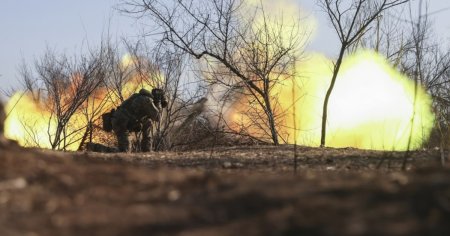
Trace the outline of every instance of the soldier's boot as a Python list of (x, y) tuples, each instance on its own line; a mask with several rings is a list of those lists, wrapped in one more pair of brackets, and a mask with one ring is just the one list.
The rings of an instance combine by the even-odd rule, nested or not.
[(121, 131), (116, 133), (118, 144), (118, 148), (120, 152), (130, 152), (130, 148), (129, 135), (128, 131)]
[(150, 119), (146, 119), (144, 122), (143, 120), (142, 133), (141, 148), (142, 152), (148, 152), (152, 150), (152, 142), (151, 137), (152, 127), (152, 123)]
[(113, 118), (112, 119), (112, 127), (115, 134), (117, 138), (119, 152), (129, 152), (130, 150), (129, 133), (128, 128), (129, 118), (122, 110), (118, 109), (114, 114)]

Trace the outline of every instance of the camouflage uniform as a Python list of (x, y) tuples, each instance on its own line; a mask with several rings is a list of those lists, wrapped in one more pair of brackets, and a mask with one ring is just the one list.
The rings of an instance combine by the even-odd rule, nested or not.
[(124, 152), (129, 152), (130, 147), (129, 136), (130, 132), (142, 132), (141, 147), (141, 151), (150, 151), (151, 141), (152, 121), (159, 121), (160, 117), (161, 109), (167, 106), (167, 102), (161, 89), (153, 89), (151, 93), (148, 90), (142, 89), (139, 92), (134, 94), (120, 105), (113, 114), (112, 121), (112, 127), (114, 132), (117, 137), (119, 151)]

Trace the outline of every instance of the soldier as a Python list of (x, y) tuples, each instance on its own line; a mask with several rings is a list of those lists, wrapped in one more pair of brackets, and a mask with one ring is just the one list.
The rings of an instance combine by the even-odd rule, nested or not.
[(145, 152), (150, 151), (151, 141), (152, 121), (159, 121), (162, 109), (168, 105), (162, 89), (154, 89), (150, 92), (145, 89), (141, 89), (139, 92), (134, 94), (123, 102), (115, 111), (112, 117), (112, 128), (117, 138), (119, 151), (124, 152), (129, 152), (130, 145), (129, 140), (129, 132), (142, 132), (142, 138), (140, 141), (141, 151)]

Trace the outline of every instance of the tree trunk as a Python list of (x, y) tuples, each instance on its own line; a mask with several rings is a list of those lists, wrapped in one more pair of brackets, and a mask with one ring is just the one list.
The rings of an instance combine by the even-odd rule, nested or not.
[(264, 96), (264, 100), (266, 107), (266, 113), (268, 118), (270, 133), (271, 131), (272, 142), (273, 140), (274, 145), (279, 145), (278, 134), (276, 128), (275, 120), (274, 118), (273, 111), (272, 111), (270, 99), (268, 94), (267, 92)]
[(324, 100), (323, 109), (321, 133), (321, 138), (320, 147), (325, 147), (326, 133), (326, 127), (328, 107), (329, 100), (333, 89), (340, 69), (347, 45), (346, 43), (342, 43), (340, 53), (338, 59), (334, 68), (333, 73), (332, 79)]
[(59, 122), (58, 121), (57, 130), (56, 128), (55, 136), (52, 143), (51, 142), (52, 148), (52, 150), (54, 150), (59, 146), (60, 142), (61, 135), (63, 131), (63, 125)]

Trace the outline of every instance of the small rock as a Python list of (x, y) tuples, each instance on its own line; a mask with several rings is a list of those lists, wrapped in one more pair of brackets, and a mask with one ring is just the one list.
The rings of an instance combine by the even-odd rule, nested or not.
[(230, 162), (226, 161), (228, 162), (224, 162), (222, 165), (222, 167), (226, 169), (235, 168), (241, 168), (245, 166), (242, 163), (238, 162), (234, 163)]
[(332, 171), (336, 170), (336, 167), (332, 166), (329, 166), (327, 167), (326, 168), (327, 171)]
[(241, 168), (245, 166), (241, 163), (235, 163), (235, 167), (237, 168)]
[(405, 175), (400, 173), (393, 173), (392, 172), (391, 177), (394, 182), (396, 182), (401, 185), (405, 185), (408, 184), (409, 180), (408, 176)]
[(18, 178), (14, 179), (8, 180), (1, 182), (0, 183), (0, 190), (6, 190), (17, 189), (21, 189), (25, 188), (28, 184), (26, 180), (23, 178)]
[(228, 169), (226, 168), (231, 168), (232, 167), (232, 163), (230, 162), (224, 162), (222, 165), (222, 167)]
[(172, 190), (168, 192), (168, 199), (171, 201), (175, 201), (179, 199), (180, 197), (180, 192), (177, 190)]

